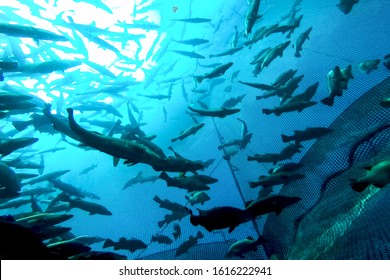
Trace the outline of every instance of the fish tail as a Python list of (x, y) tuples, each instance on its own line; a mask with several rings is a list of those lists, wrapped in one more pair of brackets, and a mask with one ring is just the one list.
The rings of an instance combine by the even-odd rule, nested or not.
[(323, 99), (322, 98), (321, 103), (323, 103), (325, 105), (329, 106), (333, 106), (334, 102), (334, 99), (330, 97), (327, 97)]
[(108, 238), (108, 240), (107, 238), (103, 245), (103, 248), (111, 247), (115, 246), (115, 242)]
[(159, 179), (160, 178), (166, 181), (169, 180), (169, 177), (165, 171), (161, 172), (161, 174), (159, 175)]
[(258, 187), (258, 186), (257, 182), (249, 182), (249, 184), (250, 188), (254, 188)]

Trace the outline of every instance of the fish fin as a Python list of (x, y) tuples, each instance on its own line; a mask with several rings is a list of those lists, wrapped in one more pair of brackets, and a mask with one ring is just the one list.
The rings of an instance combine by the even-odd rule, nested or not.
[(113, 157), (113, 166), (116, 167), (118, 165), (120, 158), (116, 157)]
[(258, 186), (257, 183), (258, 182), (249, 182), (250, 189), (251, 188), (256, 188)]
[(277, 116), (279, 116), (283, 113), (277, 112), (275, 112), (276, 117)]
[(301, 54), (298, 52), (297, 52), (293, 55), (296, 57), (301, 57)]
[(368, 165), (361, 167), (363, 169), (369, 171), (372, 169), (372, 166)]

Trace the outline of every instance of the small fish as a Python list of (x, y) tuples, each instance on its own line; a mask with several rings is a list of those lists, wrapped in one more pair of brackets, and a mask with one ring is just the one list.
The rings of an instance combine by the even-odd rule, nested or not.
[(176, 240), (181, 237), (181, 229), (179, 224), (177, 223), (176, 222), (173, 226), (173, 230), (174, 230), (172, 234), (173, 235), (175, 240)]
[(203, 57), (205, 56), (199, 54), (194, 51), (190, 52), (189, 51), (175, 50), (171, 50), (172, 52), (185, 56), (192, 58), (200, 59), (204, 59), (207, 57)]
[(151, 242), (156, 242), (160, 244), (168, 244), (168, 245), (174, 242), (173, 241), (173, 240), (168, 237), (168, 236), (160, 234), (155, 234), (157, 235), (153, 235), (151, 239)]
[(364, 166), (363, 169), (366, 170), (366, 174), (358, 178), (350, 179), (353, 190), (357, 192), (361, 192), (365, 190), (370, 184), (376, 187), (381, 188), (390, 183), (390, 160), (385, 160), (376, 164)]
[(197, 241), (205, 236), (201, 233), (203, 232), (198, 231), (197, 235), (195, 237), (191, 236), (185, 241), (177, 248), (175, 256), (177, 257), (187, 252), (189, 249), (199, 243)]
[(127, 250), (133, 253), (137, 250), (139, 250), (147, 248), (147, 245), (142, 241), (138, 239), (133, 238), (131, 239), (127, 239), (124, 237), (122, 237), (116, 242), (110, 239), (106, 239), (105, 243), (103, 244), (103, 248), (112, 247), (114, 247), (114, 250)]
[(364, 61), (358, 64), (358, 68), (362, 73), (369, 74), (374, 70), (378, 69), (378, 64), (379, 66), (380, 60), (378, 59), (374, 60), (370, 60)]
[(171, 19), (171, 21), (177, 21), (189, 23), (204, 23), (212, 21), (210, 20), (212, 19), (202, 18), (189, 18), (185, 19)]

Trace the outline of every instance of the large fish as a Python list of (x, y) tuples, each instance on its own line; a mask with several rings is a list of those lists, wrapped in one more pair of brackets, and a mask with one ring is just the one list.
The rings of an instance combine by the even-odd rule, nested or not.
[(255, 188), (259, 186), (261, 186), (264, 188), (273, 187), (271, 186), (282, 185), (280, 184), (286, 185), (293, 181), (302, 179), (306, 176), (305, 175), (292, 172), (278, 172), (265, 176), (263, 175), (259, 177), (259, 180), (254, 182), (249, 182), (249, 184), (251, 188)]
[(208, 210), (198, 210), (200, 215), (196, 216), (194, 215), (191, 210), (189, 210), (191, 215), (190, 220), (191, 224), (195, 226), (201, 225), (209, 232), (216, 230), (227, 228), (229, 233), (233, 231), (236, 227), (242, 223), (246, 222), (246, 218), (244, 214), (244, 210), (239, 209), (234, 207), (226, 206), (216, 207)]
[(253, 27), (255, 23), (258, 18), (258, 14), (261, 0), (254, 0), (250, 2), (249, 5), (245, 18), (245, 35), (248, 36), (252, 31)]
[(187, 108), (194, 112), (198, 113), (199, 115), (206, 116), (216, 117), (223, 118), (229, 115), (231, 115), (239, 112), (241, 110), (237, 108), (227, 108), (221, 107), (223, 108), (209, 109), (198, 109), (191, 107), (193, 106), (188, 106)]
[(162, 172), (159, 177), (165, 181), (168, 187), (175, 187), (186, 190), (189, 192), (207, 190), (211, 189), (207, 186), (207, 185), (200, 181), (189, 177), (177, 177), (173, 178), (168, 176), (166, 172)]
[(318, 102), (312, 101), (300, 101), (302, 102), (285, 103), (273, 109), (263, 109), (262, 112), (267, 115), (274, 113), (276, 116), (280, 116), (283, 113), (288, 112), (297, 111), (298, 113), (304, 110), (304, 109), (315, 105)]
[(141, 163), (145, 163), (154, 166), (155, 164), (159, 166), (164, 164), (163, 159), (158, 155), (151, 150), (142, 145), (138, 144), (133, 141), (126, 140), (102, 135), (97, 133), (91, 132), (85, 129), (78, 125), (74, 119), (73, 114), (73, 109), (68, 108), (67, 110), (69, 115), (68, 117), (69, 121), (69, 125), (73, 132), (77, 134), (81, 138), (83, 143), (89, 146), (105, 153), (113, 156), (119, 158), (125, 159), (127, 163), (132, 164)]
[(254, 201), (250, 202), (244, 211), (248, 219), (255, 219), (259, 216), (273, 212), (278, 215), (286, 208), (290, 206), (299, 202), (302, 199), (298, 197), (291, 197), (279, 195), (271, 195), (264, 198), (258, 199)]
[(37, 43), (39, 40), (58, 41), (68, 41), (68, 39), (64, 36), (45, 30), (37, 28), (30, 26), (26, 26), (15, 24), (4, 23), (0, 23), (0, 33), (6, 35), (15, 37), (30, 38), (34, 39)]
[(298, 130), (294, 130), (294, 135), (290, 136), (285, 135), (283, 134), (281, 135), (282, 139), (283, 142), (286, 143), (291, 141), (300, 142), (306, 141), (319, 138), (324, 136), (334, 131), (335, 130), (324, 127), (309, 127), (304, 130), (300, 131)]
[(74, 199), (70, 198), (67, 194), (63, 193), (61, 193), (60, 198), (61, 201), (68, 202), (72, 208), (78, 208), (87, 212), (91, 215), (99, 214), (102, 215), (106, 215), (111, 216), (112, 214), (107, 208), (102, 205), (95, 203), (83, 200), (79, 198)]
[(305, 31), (299, 35), (295, 44), (295, 52), (294, 56), (297, 57), (301, 57), (300, 51), (302, 51), (302, 47), (304, 42), (307, 40), (309, 40), (309, 35), (312, 29), (312, 26)]

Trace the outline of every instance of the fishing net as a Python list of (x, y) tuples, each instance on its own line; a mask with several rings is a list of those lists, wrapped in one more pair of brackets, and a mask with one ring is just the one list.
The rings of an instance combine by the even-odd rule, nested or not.
[(273, 214), (268, 215), (264, 228), (263, 233), (271, 242), (267, 243), (264, 247), (268, 257), (274, 256), (284, 259), (390, 259), (390, 206), (388, 202), (390, 198), (390, 189), (385, 187), (381, 189), (371, 186), (361, 193), (351, 190), (350, 179), (362, 176), (367, 172), (360, 167), (379, 162), (390, 158), (390, 125), (389, 110), (380, 106), (380, 100), (388, 96), (390, 87), (390, 78), (387, 78), (364, 94), (342, 113), (330, 126), (335, 131), (330, 135), (317, 140), (300, 161), (305, 166), (299, 171), (307, 175), (305, 179), (294, 182), (281, 189), (280, 194), (291, 196), (298, 196), (302, 198), (301, 202), (286, 209), (277, 217)]

